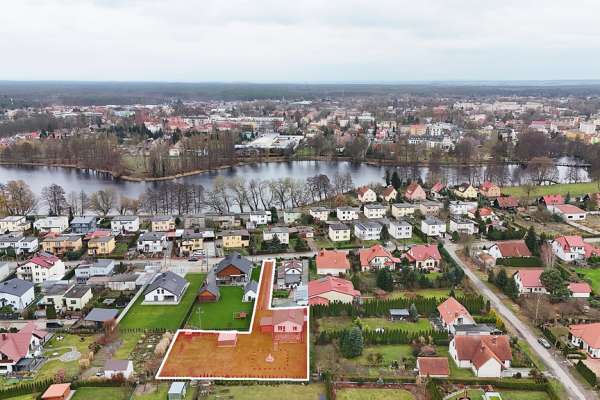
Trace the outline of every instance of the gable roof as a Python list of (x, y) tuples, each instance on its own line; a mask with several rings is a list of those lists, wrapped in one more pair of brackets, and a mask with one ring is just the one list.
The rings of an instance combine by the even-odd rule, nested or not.
[(600, 323), (591, 323), (589, 324), (578, 324), (569, 326), (569, 330), (572, 335), (576, 337), (580, 338), (591, 347), (596, 349), (600, 348)]
[(119, 312), (118, 310), (114, 309), (97, 308), (93, 308), (87, 315), (84, 320), (91, 322), (105, 322), (116, 318)]
[(9, 360), (16, 362), (27, 356), (32, 338), (34, 335), (40, 338), (44, 338), (48, 332), (38, 329), (34, 322), (30, 320), (22, 329), (15, 333), (6, 333), (0, 334), (0, 353), (4, 354)]
[(364, 196), (367, 192), (371, 191), (373, 190), (366, 186), (361, 186), (357, 191), (357, 192), (360, 197)]
[(382, 195), (385, 199), (386, 198), (393, 194), (396, 190), (392, 185), (388, 186), (383, 190)]
[(518, 200), (516, 197), (512, 196), (505, 196), (501, 197), (495, 198), (499, 208), (514, 208), (518, 207)]
[(385, 265), (392, 265), (401, 261), (395, 257), (386, 249), (380, 244), (376, 244), (371, 247), (367, 249), (360, 249), (359, 254), (360, 262), (361, 266), (366, 266), (370, 264), (371, 260), (377, 257), (387, 257), (388, 259)]
[(287, 322), (291, 322), (299, 325), (303, 325), (305, 317), (304, 309), (296, 308), (291, 309), (277, 309), (273, 310), (272, 319), (272, 324), (276, 325)]
[(174, 295), (178, 296), (182, 295), (187, 285), (187, 280), (180, 276), (170, 271), (159, 273), (157, 276), (147, 288), (143, 293), (146, 294), (151, 292), (159, 288), (163, 289)]
[(449, 369), (448, 357), (417, 357), (417, 364), (420, 376), (448, 376), (450, 372)]
[(454, 337), (455, 346), (458, 360), (467, 360), (472, 362), (474, 366), (478, 369), (492, 358), (497, 360), (501, 364), (505, 361), (512, 359), (512, 352), (507, 335), (460, 335)]
[(350, 264), (347, 258), (346, 253), (340, 251), (334, 250), (327, 250), (323, 249), (317, 254), (316, 259), (316, 263), (317, 269), (321, 268), (346, 270), (350, 269)]
[(592, 291), (591, 286), (586, 282), (572, 282), (568, 285), (568, 289), (574, 294), (590, 294)]
[(37, 265), (43, 268), (52, 268), (55, 264), (57, 262), (61, 260), (57, 257), (49, 253), (41, 252), (28, 261), (28, 263), (32, 263)]
[[(320, 295), (330, 292), (336, 292), (356, 297), (360, 296), (361, 292), (354, 288), (351, 281), (336, 277), (328, 276), (317, 280), (309, 281), (308, 286), (308, 293), (309, 299), (316, 298), (324, 298)], [(327, 298), (324, 302), (328, 303)]]
[(251, 280), (247, 282), (244, 287), (244, 294), (248, 294), (246, 293), (251, 292), (257, 293), (258, 288), (258, 284), (256, 281), (252, 280)]
[(232, 252), (217, 264), (215, 265), (214, 269), (215, 273), (218, 273), (229, 266), (232, 265), (243, 273), (247, 275), (250, 271), (252, 267), (252, 262), (247, 259), (236, 252)]
[(440, 317), (446, 325), (452, 324), (458, 317), (467, 316), (472, 319), (472, 318), (468, 310), (459, 302), (453, 297), (449, 297), (448, 299), (439, 305), (438, 305), (437, 309), (440, 315)]
[(438, 182), (437, 182), (432, 186), (431, 191), (431, 192), (438, 193), (442, 190), (444, 189), (444, 185), (442, 183)]
[(28, 281), (23, 280), (18, 278), (14, 278), (0, 283), (0, 293), (8, 294), (20, 297), (27, 292), (33, 288), (33, 283)]
[(585, 211), (574, 205), (570, 204), (558, 204), (553, 206), (554, 209), (559, 211), (564, 214), (579, 214), (586, 213)]
[(209, 272), (205, 280), (205, 281), (201, 287), (198, 291), (198, 293), (203, 293), (201, 292), (207, 291), (217, 297), (219, 296), (220, 292), (218, 285), (217, 287), (215, 276), (213, 271)]
[(405, 194), (405, 196), (410, 197), (414, 195), (418, 191), (424, 193), (424, 192), (421, 186), (416, 182), (412, 182), (407, 188)]
[(411, 262), (419, 261), (423, 261), (429, 259), (433, 259), (437, 261), (441, 260), (441, 256), (438, 249), (436, 245), (430, 244), (424, 244), (422, 245), (416, 245), (412, 246), (404, 256)]
[(554, 194), (556, 195), (548, 195), (542, 196), (542, 198), (543, 202), (547, 205), (557, 205), (564, 204), (565, 202), (563, 196), (559, 194)]
[(481, 190), (488, 191), (491, 189), (495, 189), (499, 187), (498, 186), (489, 181), (485, 181), (480, 187)]
[(584, 242), (582, 236), (573, 235), (569, 236), (560, 236), (554, 239), (565, 251), (571, 251), (571, 248), (575, 247), (579, 247), (583, 248), (584, 246)]
[(545, 286), (541, 282), (541, 274), (545, 271), (542, 269), (521, 269), (516, 272), (518, 275), (521, 282), (524, 287), (531, 288), (542, 288)]
[(531, 257), (532, 255), (526, 244), (524, 240), (507, 240), (505, 241), (499, 241), (495, 243), (499, 250), (502, 257)]

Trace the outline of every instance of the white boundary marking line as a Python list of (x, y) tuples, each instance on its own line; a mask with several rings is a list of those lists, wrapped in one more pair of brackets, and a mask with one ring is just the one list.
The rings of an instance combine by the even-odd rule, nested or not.
[(268, 294), (269, 300), (267, 310), (301, 309), (306, 310), (307, 325), (306, 332), (306, 378), (246, 378), (224, 377), (161, 377), (160, 375), (178, 337), (182, 333), (213, 333), (217, 334), (225, 332), (233, 332), (240, 335), (252, 334), (254, 328), (257, 304), (260, 297), (260, 293), (257, 294), (257, 298), (254, 303), (251, 325), (249, 331), (227, 330), (204, 330), (178, 329), (162, 361), (158, 371), (155, 377), (158, 380), (218, 380), (241, 381), (280, 381), (303, 382), (309, 381), (310, 361), (310, 342), (309, 338), (310, 330), (310, 306), (286, 307), (272, 307), (272, 296), (273, 292), (272, 287), (273, 286), (277, 263), (275, 259), (263, 259), (261, 267), (261, 273), (258, 284), (258, 289), (260, 292), (262, 281), (264, 277), (264, 264), (267, 262), (273, 262), (271, 286)]

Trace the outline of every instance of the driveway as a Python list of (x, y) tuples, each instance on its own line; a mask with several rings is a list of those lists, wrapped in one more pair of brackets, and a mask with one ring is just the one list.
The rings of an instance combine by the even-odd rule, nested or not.
[(492, 305), (504, 319), (508, 321), (544, 362), (556, 379), (560, 381), (566, 389), (568, 393), (569, 399), (598, 399), (597, 394), (588, 390), (573, 377), (567, 367), (563, 366), (552, 356), (550, 352), (539, 344), (536, 336), (529, 327), (518, 318), (500, 299), (492, 290), (490, 290), (480, 278), (468, 268), (456, 254), (457, 246), (446, 240), (445, 248), (458, 265), (461, 267), (480, 293), (489, 299)]

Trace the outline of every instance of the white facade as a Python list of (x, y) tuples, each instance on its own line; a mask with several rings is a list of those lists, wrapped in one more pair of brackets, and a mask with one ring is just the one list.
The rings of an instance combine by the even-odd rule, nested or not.
[(133, 367), (133, 363), (132, 361), (128, 361), (127, 368), (123, 370), (115, 370), (105, 369), (104, 372), (104, 378), (107, 379), (111, 379), (114, 377), (121, 375), (126, 379), (128, 379), (132, 377), (134, 371)]
[(409, 215), (413, 215), (417, 207), (415, 205), (408, 203), (396, 203), (391, 205), (391, 215), (397, 219), (399, 219)]
[(571, 221), (578, 221), (585, 220), (587, 213), (583, 210), (578, 209), (578, 208), (573, 206), (571, 211), (571, 207), (569, 207), (569, 210), (561, 210), (561, 205), (557, 206), (550, 205), (546, 208), (551, 212), (561, 216), (564, 220)]
[(314, 219), (318, 221), (327, 221), (329, 216), (329, 210), (324, 208), (310, 208), (309, 211), (309, 215)]
[(289, 232), (287, 228), (283, 228), (275, 227), (271, 229), (263, 231), (263, 240), (265, 241), (269, 241), (273, 240), (274, 237), (277, 237), (280, 243), (288, 245), (289, 243)]
[(31, 228), (31, 223), (27, 220), (25, 216), (8, 216), (0, 219), (0, 233), (11, 232), (22, 232), (27, 230)]
[(0, 304), (3, 306), (9, 305), (13, 307), (13, 309), (17, 311), (21, 311), (31, 304), (35, 300), (34, 288), (32, 285), (27, 291), (20, 295), (4, 292), (0, 290)]
[(518, 289), (520, 295), (525, 294), (546, 294), (548, 293), (544, 286), (539, 286), (526, 286), (521, 279), (519, 275), (519, 273), (516, 273), (513, 278), (515, 282)]
[(385, 217), (387, 209), (383, 206), (379, 204), (374, 204), (370, 205), (368, 204), (364, 206), (363, 210), (363, 214), (364, 214), (366, 218), (373, 219), (380, 219), (384, 217)]
[(421, 231), (428, 236), (439, 236), (443, 235), (446, 231), (446, 224), (439, 220), (435, 219), (426, 219), (421, 221)]
[(477, 228), (476, 224), (472, 221), (468, 220), (463, 220), (459, 219), (451, 218), (449, 224), (449, 232), (451, 233), (456, 232), (471, 235), (475, 234), (477, 232)]
[(155, 253), (162, 252), (166, 244), (166, 236), (163, 234), (159, 234), (159, 232), (148, 232), (148, 233), (141, 235), (137, 243), (137, 250), (141, 252), (148, 253)]
[(351, 237), (351, 232), (350, 228), (342, 224), (330, 224), (328, 231), (328, 236), (331, 241), (336, 242), (350, 241)]
[(557, 258), (563, 261), (570, 262), (577, 260), (581, 260), (585, 259), (585, 248), (581, 246), (570, 246), (566, 250), (557, 240), (553, 240), (551, 244), (553, 252)]
[(476, 209), (478, 205), (477, 202), (454, 201), (450, 201), (449, 206), (449, 212), (454, 215), (465, 215), (469, 212), (468, 211), (472, 209)]
[(387, 227), (389, 235), (395, 239), (410, 239), (412, 236), (412, 225), (404, 221), (396, 221), (392, 220), (388, 223)]
[(47, 217), (36, 220), (33, 225), (34, 229), (35, 229), (41, 232), (45, 232), (62, 233), (69, 227), (68, 216), (50, 216), (52, 217)]
[(336, 216), (338, 220), (343, 221), (348, 221), (355, 220), (359, 219), (359, 210), (355, 208), (349, 207), (338, 207), (336, 210)]
[(592, 347), (581, 338), (571, 334), (571, 338), (570, 342), (574, 347), (582, 349), (585, 352), (591, 357), (594, 358), (600, 358), (600, 348)]
[(264, 211), (262, 212), (253, 212), (249, 214), (249, 221), (257, 225), (265, 225), (271, 222), (271, 218), (270, 211)]
[[(467, 368), (471, 369), (476, 376), (481, 378), (488, 377), (494, 377), (498, 378), (501, 377), (503, 365), (497, 359), (492, 357), (477, 369), (470, 360), (459, 360), (458, 357), (457, 351), (455, 347), (455, 341), (454, 339), (450, 342), (449, 349), (449, 353), (456, 365), (460, 368)], [(504, 366), (507, 368), (511, 367), (510, 366), (510, 361), (507, 361), (508, 366)]]
[(65, 265), (62, 260), (57, 260), (52, 266), (44, 267), (46, 266), (41, 266), (31, 261), (18, 267), (16, 271), (18, 278), (30, 281), (37, 284), (47, 281), (51, 281), (60, 280), (65, 274)]
[(123, 233), (131, 233), (139, 231), (140, 227), (140, 222), (139, 217), (135, 216), (121, 216), (111, 219), (111, 230), (114, 235), (117, 235)]
[(302, 213), (298, 211), (283, 210), (283, 220), (285, 224), (291, 224), (301, 219)]
[(377, 196), (375, 192), (371, 188), (367, 188), (363, 193), (359, 193), (358, 196), (358, 200), (361, 202), (365, 203), (370, 202), (374, 202), (377, 200)]
[(374, 222), (367, 222), (363, 223), (358, 223), (354, 225), (354, 233), (356, 237), (362, 240), (380, 240), (382, 228), (382, 225)]

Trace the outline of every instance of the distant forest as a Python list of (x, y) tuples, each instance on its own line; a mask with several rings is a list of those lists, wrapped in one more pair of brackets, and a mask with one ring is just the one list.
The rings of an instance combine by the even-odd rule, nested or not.
[(175, 99), (188, 100), (247, 100), (270, 99), (305, 100), (361, 96), (398, 96), (405, 95), (451, 97), (461, 98), (468, 97), (503, 96), (535, 96), (550, 97), (573, 96), (600, 96), (600, 81), (496, 82), (452, 82), (401, 84), (305, 84), (296, 83), (282, 84), (226, 83), (171, 83), (149, 82), (74, 82), (46, 81), (24, 82), (0, 81), (0, 107), (8, 108), (54, 104), (76, 105), (137, 104), (156, 104)]

